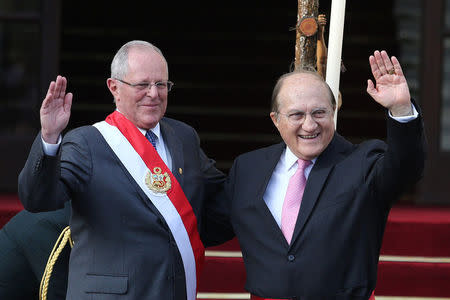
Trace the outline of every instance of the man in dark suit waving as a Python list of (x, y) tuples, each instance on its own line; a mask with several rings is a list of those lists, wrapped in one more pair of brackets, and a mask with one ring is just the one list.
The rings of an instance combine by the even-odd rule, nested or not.
[(392, 204), (407, 187), (415, 183), (421, 176), (424, 164), (424, 135), (421, 117), (411, 100), (407, 83), (398, 60), (394, 57), (389, 58), (386, 52), (375, 51), (369, 60), (376, 84), (369, 80), (367, 90), (370, 96), (387, 110), (387, 144), (377, 139), (354, 145), (335, 132), (334, 113), (336, 102), (330, 89), (319, 75), (306, 71), (297, 71), (281, 76), (273, 91), (271, 118), (283, 139), (282, 143), (241, 155), (235, 161), (229, 176), (228, 190), (231, 201), (231, 224), (240, 244), (247, 273), (246, 289), (252, 293), (254, 299), (368, 299), (375, 287), (379, 253), (387, 217)]
[(159, 49), (145, 41), (132, 41), (120, 47), (111, 64), (111, 78), (107, 79), (107, 85), (114, 98), (117, 109), (102, 122), (70, 131), (61, 142), (61, 133), (68, 124), (73, 94), (66, 93), (67, 79), (61, 76), (51, 83), (40, 110), (41, 130), (33, 145), (27, 162), (19, 177), (19, 196), (26, 209), (32, 211), (54, 210), (62, 207), (67, 200), (71, 199), (72, 211), (70, 226), (74, 243), (70, 259), (67, 299), (183, 299), (194, 300), (196, 296), (196, 281), (204, 256), (204, 248), (200, 237), (202, 233), (204, 204), (221, 189), (225, 180), (224, 174), (215, 168), (214, 161), (208, 159), (199, 146), (199, 139), (194, 129), (181, 122), (163, 117), (166, 111), (168, 94), (173, 84), (169, 79), (167, 62)]

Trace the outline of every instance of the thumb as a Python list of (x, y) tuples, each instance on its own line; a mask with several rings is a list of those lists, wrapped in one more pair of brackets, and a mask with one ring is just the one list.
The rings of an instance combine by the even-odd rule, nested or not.
[(367, 84), (367, 93), (373, 97), (377, 92), (377, 90), (376, 90), (372, 81), (373, 80), (368, 79)]

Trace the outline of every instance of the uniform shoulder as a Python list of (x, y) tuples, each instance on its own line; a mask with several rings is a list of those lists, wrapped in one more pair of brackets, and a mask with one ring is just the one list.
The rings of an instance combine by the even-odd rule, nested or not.
[(61, 231), (61, 229), (68, 225), (70, 216), (70, 207), (48, 212), (31, 213), (26, 210), (23, 210), (18, 213), (5, 225), (3, 229), (10, 238), (16, 240), (16, 242), (20, 244), (35, 240), (37, 235), (38, 236), (42, 237), (48, 233), (57, 234)]

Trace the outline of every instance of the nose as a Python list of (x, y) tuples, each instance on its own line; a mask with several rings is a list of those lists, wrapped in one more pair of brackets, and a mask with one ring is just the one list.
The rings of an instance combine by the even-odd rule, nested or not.
[(312, 114), (306, 114), (305, 119), (302, 125), (302, 129), (306, 131), (312, 131), (316, 129), (318, 125), (317, 123), (311, 115)]
[(153, 84), (151, 85), (147, 88), (147, 96), (152, 97), (150, 98), (154, 98), (158, 96), (158, 89), (156, 85)]

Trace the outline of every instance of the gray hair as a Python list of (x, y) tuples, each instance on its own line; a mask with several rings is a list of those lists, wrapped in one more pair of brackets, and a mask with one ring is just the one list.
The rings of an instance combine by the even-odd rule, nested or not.
[(293, 75), (298, 74), (310, 74), (324, 84), (328, 92), (330, 100), (333, 110), (336, 108), (336, 100), (332, 91), (328, 84), (326, 82), (319, 73), (316, 72), (309, 69), (298, 69), (287, 73), (286, 73), (279, 77), (274, 88), (272, 93), (271, 104), (271, 112), (278, 112), (279, 106), (278, 99), (278, 95), (280, 91), (282, 85), (285, 79)]
[(128, 42), (121, 47), (117, 52), (114, 57), (111, 64), (111, 78), (116, 78), (120, 79), (124, 78), (128, 71), (128, 55), (130, 50), (134, 48), (144, 49), (151, 50), (155, 51), (161, 55), (166, 62), (167, 67), (167, 62), (162, 52), (159, 48), (148, 42), (140, 40), (134, 40), (129, 42)]

